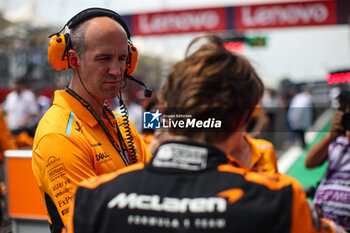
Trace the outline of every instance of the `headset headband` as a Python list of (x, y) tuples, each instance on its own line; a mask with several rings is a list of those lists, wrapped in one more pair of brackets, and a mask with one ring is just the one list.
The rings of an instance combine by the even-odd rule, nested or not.
[(78, 26), (81, 23), (89, 19), (96, 17), (104, 16), (109, 17), (119, 23), (123, 28), (127, 35), (128, 41), (128, 45), (129, 53), (126, 64), (127, 66), (125, 71), (125, 75), (128, 76), (132, 75), (136, 67), (137, 62), (138, 58), (138, 53), (136, 47), (132, 45), (130, 38), (130, 33), (127, 25), (120, 15), (113, 11), (108, 9), (100, 8), (89, 8), (82, 11), (70, 19), (59, 32), (53, 34), (49, 36), (50, 40), (48, 51), (48, 59), (51, 66), (57, 70), (62, 70), (70, 68), (68, 60), (68, 53), (72, 46), (71, 38), (69, 33), (61, 34), (67, 26), (70, 30), (71, 29)]
[(69, 29), (73, 28), (84, 21), (94, 17), (105, 16), (109, 17), (113, 19), (119, 23), (124, 29), (126, 32), (128, 39), (130, 39), (130, 33), (127, 25), (120, 15), (117, 13), (111, 10), (102, 8), (89, 8), (82, 11), (69, 20), (66, 25)]

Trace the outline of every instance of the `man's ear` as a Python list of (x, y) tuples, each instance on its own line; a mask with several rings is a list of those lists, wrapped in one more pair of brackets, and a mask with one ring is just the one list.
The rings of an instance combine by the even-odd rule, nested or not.
[(73, 69), (77, 69), (77, 70), (79, 69), (79, 65), (78, 64), (79, 58), (77, 52), (73, 50), (69, 50), (68, 54), (68, 58), (69, 66)]

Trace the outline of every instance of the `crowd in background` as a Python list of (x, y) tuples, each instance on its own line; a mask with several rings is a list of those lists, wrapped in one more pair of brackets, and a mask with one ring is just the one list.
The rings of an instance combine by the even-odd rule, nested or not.
[[(334, 86), (321, 85), (321, 88), (313, 83), (293, 83), (288, 80), (283, 80), (277, 89), (267, 88), (259, 105), (257, 106), (260, 110), (253, 114), (253, 126), (247, 126), (247, 133), (251, 138), (260, 139), (265, 139), (274, 146), (279, 157), (289, 148), (293, 146), (299, 146), (305, 149), (309, 146), (305, 136), (306, 132), (310, 129), (320, 115), (321, 115), (328, 109), (335, 111), (339, 106), (339, 101), (338, 97), (342, 90), (346, 89), (350, 86), (346, 84)], [(15, 78), (11, 90), (1, 104), (1, 119), (3, 122), (2, 136), (0, 144), (1, 162), (3, 162), (3, 152), (8, 149), (27, 148), (31, 148), (37, 124), (42, 117), (52, 104), (52, 100), (49, 96), (45, 95), (42, 89), (36, 89), (31, 87), (28, 76)], [(133, 122), (136, 128), (148, 146), (152, 147), (153, 131), (151, 130), (143, 129), (143, 111), (156, 111), (157, 107), (157, 97), (156, 93), (151, 99), (145, 99), (142, 94), (143, 90), (141, 90), (137, 87), (130, 85), (123, 90), (123, 100), (127, 107), (129, 119)], [(117, 97), (108, 101), (113, 110), (123, 114), (119, 104), (119, 98)], [(6, 189), (2, 187), (2, 195), (6, 195)], [(1, 174), (1, 181), (3, 181), (3, 168)]]
[[(331, 86), (321, 81), (317, 83), (294, 83), (287, 79), (281, 81), (277, 88), (266, 88), (259, 107), (263, 110), (259, 114), (259, 120), (254, 122), (260, 126), (248, 130), (251, 136), (268, 140), (272, 142), (276, 147), (280, 154), (292, 146), (295, 145), (306, 147), (305, 134), (315, 121), (323, 112), (329, 108), (336, 109), (338, 105), (337, 97), (342, 89), (349, 87), (346, 83), (342, 85)], [(17, 143), (19, 147), (31, 146), (36, 127), (40, 119), (52, 104), (52, 93), (49, 95), (42, 90), (45, 88), (36, 88), (31, 85), (31, 79), (27, 76), (14, 78), (11, 87), (11, 91), (1, 103), (6, 123)], [(128, 110), (128, 114), (130, 119), (134, 124), (139, 133), (143, 133), (143, 113), (147, 107), (149, 100), (143, 97), (143, 90), (136, 86), (131, 84), (123, 90), (123, 98)], [(121, 113), (118, 97), (108, 101), (113, 110)], [(68, 83), (61, 83), (57, 89), (64, 87)]]

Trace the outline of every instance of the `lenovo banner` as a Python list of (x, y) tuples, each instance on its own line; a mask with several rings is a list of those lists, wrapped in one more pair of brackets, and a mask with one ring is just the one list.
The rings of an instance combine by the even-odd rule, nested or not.
[(234, 7), (234, 28), (238, 30), (283, 27), (304, 26), (336, 24), (336, 12), (335, 1), (312, 1), (308, 2), (296, 2), (275, 4), (253, 5)]
[(185, 10), (177, 11), (172, 11), (152, 13), (141, 14), (137, 14), (132, 16), (132, 29), (133, 35), (157, 35), (177, 33), (184, 33), (216, 31), (225, 31), (227, 26), (226, 19), (226, 8), (212, 8), (208, 9)]

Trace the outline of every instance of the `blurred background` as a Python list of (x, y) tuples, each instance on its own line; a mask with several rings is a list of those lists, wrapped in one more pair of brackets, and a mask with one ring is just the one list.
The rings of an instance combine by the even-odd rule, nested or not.
[[(64, 0), (49, 1), (31, 0), (0, 0), (0, 103), (4, 101), (17, 77), (24, 77), (28, 87), (40, 96), (45, 96), (52, 100), (54, 90), (63, 88), (69, 83), (70, 71), (56, 71), (48, 63), (47, 58), (48, 36), (60, 30), (70, 18), (87, 7), (105, 7), (116, 11), (126, 20), (132, 33), (132, 39), (139, 51), (139, 61), (134, 77), (143, 81), (155, 91), (159, 88), (174, 63), (184, 57), (186, 47), (195, 36), (209, 32), (219, 34), (226, 39), (228, 49), (246, 56), (254, 65), (268, 90), (261, 104), (274, 119), (270, 118), (270, 131), (273, 135), (264, 137), (272, 141), (278, 150), (282, 151), (288, 147), (287, 127), (284, 114), (293, 96), (307, 87), (312, 89), (314, 116), (314, 121), (329, 107), (340, 89), (348, 87), (350, 63), (350, 3), (346, 0), (306, 1), (202, 0), (198, 1), (176, 0), (150, 0), (146, 2), (141, 0), (115, 1), (107, 0), (103, 1), (81, 0), (70, 1)], [(131, 83), (127, 86), (130, 100), (142, 105), (142, 88)], [(278, 136), (282, 131), (287, 136)], [(111, 99), (111, 104), (116, 102)]]
[[(272, 142), (277, 152), (279, 172), (290, 174), (299, 180), (305, 188), (316, 185), (324, 174), (327, 164), (318, 169), (307, 170), (304, 165), (304, 159), (309, 148), (324, 136), (328, 130), (333, 113), (340, 106), (336, 98), (342, 90), (350, 90), (350, 0), (296, 0), (292, 1), (260, 0), (107, 0), (58, 0), (54, 1), (42, 0), (0, 0), (0, 103), (4, 111), (4, 120), (9, 120), (11, 112), (17, 110), (17, 103), (6, 101), (11, 91), (30, 91), (37, 106), (28, 116), (27, 134), (21, 134), (22, 129), (10, 128), (11, 132), (15, 137), (17, 148), (29, 150), (8, 151), (5, 162), (9, 200), (9, 218), (4, 207), (4, 219), (0, 232), (48, 232), (45, 209), (32, 176), (31, 163), (31, 147), (36, 125), (42, 116), (52, 103), (54, 91), (68, 85), (71, 74), (71, 70), (57, 71), (48, 64), (47, 53), (49, 41), (48, 36), (61, 30), (68, 20), (82, 10), (91, 7), (102, 7), (111, 9), (119, 13), (126, 20), (132, 35), (132, 40), (139, 52), (139, 60), (134, 77), (144, 82), (156, 92), (166, 77), (172, 65), (184, 57), (186, 48), (193, 38), (203, 33), (217, 33), (225, 39), (227, 49), (245, 56), (250, 60), (265, 84), (266, 91), (260, 105), (261, 109), (249, 131), (254, 137), (266, 139)], [(134, 83), (129, 82), (123, 95), (129, 110), (129, 117), (141, 134), (142, 130), (142, 116), (144, 110), (154, 110), (143, 95), (143, 88)], [(312, 113), (309, 125), (305, 129), (305, 144), (300, 144), (287, 118), (289, 109), (301, 108)], [(118, 110), (118, 99), (108, 100), (114, 110)], [(20, 167), (17, 159), (22, 156), (25, 163)], [(37, 228), (38, 220), (43, 220), (43, 228)], [(6, 195), (6, 191), (0, 184), (0, 194)], [(4, 180), (3, 176), (0, 168), (0, 181)], [(10, 217), (14, 221), (11, 227)]]

